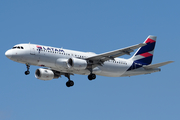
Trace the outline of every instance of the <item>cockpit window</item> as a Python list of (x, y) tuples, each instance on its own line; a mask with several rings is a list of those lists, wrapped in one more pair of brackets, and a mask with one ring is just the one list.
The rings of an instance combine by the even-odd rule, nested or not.
[(21, 46), (15, 46), (11, 49), (25, 49)]

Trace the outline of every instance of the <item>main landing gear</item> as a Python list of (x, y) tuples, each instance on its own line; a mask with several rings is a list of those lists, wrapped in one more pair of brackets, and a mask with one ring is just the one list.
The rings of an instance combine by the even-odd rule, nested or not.
[(89, 67), (90, 74), (88, 75), (88, 79), (91, 80), (92, 80), (96, 79), (96, 75), (92, 73), (92, 65), (90, 69)]
[[(70, 87), (74, 85), (74, 81), (70, 80), (70, 73), (65, 73), (65, 75), (64, 76), (68, 78), (68, 82), (67, 80), (66, 85), (68, 87)], [(92, 74), (88, 75), (88, 79), (91, 80), (92, 80), (96, 79), (96, 75), (91, 73)]]
[(91, 80), (92, 80), (96, 79), (96, 75), (91, 73), (92, 74), (88, 75), (88, 79)]
[[(65, 73), (65, 75), (64, 76), (68, 78), (68, 82), (67, 80), (66, 85), (68, 87), (70, 87), (74, 85), (74, 81), (70, 80), (70, 73)], [(88, 79), (91, 80), (92, 80), (96, 79), (96, 75), (94, 74), (90, 74), (89, 76), (88, 74)]]
[(27, 71), (25, 71), (25, 75), (29, 75), (30, 73), (29, 68), (30, 70), (30, 66), (31, 65), (27, 64), (26, 63)]
[(75, 83), (71, 80), (70, 79), (70, 75), (71, 74), (67, 73), (66, 72), (65, 77), (69, 78), (68, 79), (67, 83), (66, 81), (66, 86), (69, 87), (73, 86), (74, 84)]

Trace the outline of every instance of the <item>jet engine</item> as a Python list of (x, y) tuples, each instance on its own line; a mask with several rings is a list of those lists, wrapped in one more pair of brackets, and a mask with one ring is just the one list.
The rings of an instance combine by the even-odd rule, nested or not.
[(87, 61), (82, 59), (73, 58), (69, 58), (67, 62), (67, 66), (70, 68), (76, 69), (77, 70), (81, 70), (86, 69), (87, 65)]
[(58, 60), (57, 58), (55, 65), (58, 67), (67, 69), (68, 68), (69, 68), (67, 64), (68, 59), (63, 59), (59, 58)]
[(37, 69), (35, 72), (35, 76), (37, 79), (44, 80), (52, 80), (53, 79), (61, 77), (60, 76), (60, 72), (47, 69), (41, 68)]

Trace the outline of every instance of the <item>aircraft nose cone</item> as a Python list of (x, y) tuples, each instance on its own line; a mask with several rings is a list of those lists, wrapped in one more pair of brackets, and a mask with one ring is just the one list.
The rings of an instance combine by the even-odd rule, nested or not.
[(5, 52), (6, 57), (10, 59), (11, 59), (12, 55), (12, 51), (9, 50)]

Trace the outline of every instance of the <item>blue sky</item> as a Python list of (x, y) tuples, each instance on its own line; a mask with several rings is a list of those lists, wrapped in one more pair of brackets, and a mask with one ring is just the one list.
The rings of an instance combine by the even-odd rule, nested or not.
[[(30, 120), (34, 119), (53, 120), (60, 120), (58, 119), (69, 120), (75, 119), (82, 120), (122, 120), (160, 120), (180, 120), (180, 95), (179, 66), (178, 61), (180, 60), (179, 53), (179, 38), (180, 18), (179, 13), (180, 9), (178, 0), (165, 1), (155, 0), (150, 0), (146, 1), (138, 0), (128, 0), (124, 1), (112, 0), (93, 0), (89, 1), (77, 0), (62, 1), (55, 0), (51, 1), (43, 0), (33, 0), (29, 1), (21, 0), (14, 0), (10, 1), (4, 0), (0, 0), (0, 31), (1, 49), (0, 53), (1, 57), (0, 99), (0, 120)], [(33, 43), (81, 51), (101, 53), (129, 46), (143, 42), (148, 35), (157, 35), (157, 41), (153, 62), (156, 63), (172, 60), (176, 62), (162, 67), (162, 71), (148, 75), (144, 75), (131, 77), (122, 77), (116, 78), (97, 76), (96, 81), (89, 81), (86, 76), (77, 75), (70, 77), (75, 83), (74, 87), (68, 88), (65, 85), (67, 78), (63, 77), (52, 81), (43, 81), (39, 80), (34, 77), (35, 70), (40, 67), (34, 66), (30, 67), (31, 74), (25, 77), (24, 73), (26, 66), (22, 64), (14, 62), (5, 57), (5, 51), (20, 43)], [(128, 58), (131, 56), (122, 56)]]

